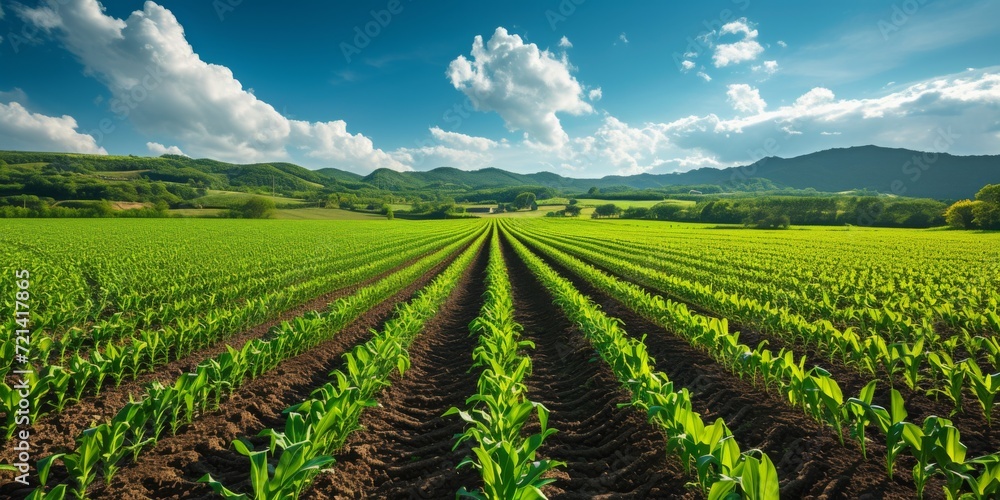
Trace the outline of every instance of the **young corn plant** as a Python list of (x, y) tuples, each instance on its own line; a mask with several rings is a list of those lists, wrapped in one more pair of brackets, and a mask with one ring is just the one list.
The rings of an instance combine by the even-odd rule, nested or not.
[(75, 483), (74, 495), (80, 499), (85, 498), (87, 487), (96, 479), (97, 467), (101, 458), (103, 445), (102, 441), (104, 437), (95, 427), (83, 432), (77, 443), (77, 447), (74, 453), (63, 455), (61, 459)]
[(994, 404), (995, 399), (1000, 392), (1000, 373), (984, 374), (976, 362), (970, 360), (969, 362), (965, 364), (967, 378), (971, 386), (971, 390), (979, 402), (988, 425), (991, 425), (992, 413), (994, 408)]
[[(479, 342), (473, 352), (474, 368), (482, 368), (478, 384), (478, 393), (467, 398), (468, 411), (452, 407), (444, 416), (457, 415), (466, 423), (466, 430), (456, 438), (455, 449), (467, 441), (474, 442), (473, 455), (460, 462), (459, 467), (472, 466), (480, 472), (484, 485), (482, 491), (459, 490), (458, 497), (482, 499), (514, 499), (545, 498), (540, 489), (555, 479), (542, 477), (546, 472), (564, 464), (550, 459), (537, 460), (537, 450), (556, 430), (548, 427), (548, 410), (540, 404), (527, 400), (524, 380), (531, 372), (531, 359), (520, 352), (534, 346), (532, 342), (520, 340), (521, 327), (514, 320), (513, 299), (505, 265), (500, 250), (498, 233), (494, 230), (490, 248), (485, 299), (479, 316), (470, 323), (470, 334), (478, 336)], [(539, 433), (522, 437), (524, 425), (536, 415), (541, 427)]]
[[(482, 499), (523, 499), (546, 498), (540, 489), (556, 479), (541, 477), (547, 472), (565, 463), (549, 459), (537, 460), (537, 449), (557, 430), (548, 427), (548, 411), (538, 403), (525, 402), (511, 408), (508, 414), (495, 416), (500, 420), (510, 419), (504, 423), (512, 429), (521, 430), (531, 415), (536, 413), (540, 426), (540, 431), (523, 439), (493, 439), (494, 429), (489, 429), (489, 424), (469, 413), (458, 411), (449, 411), (446, 415), (456, 413), (470, 425), (455, 444), (456, 448), (466, 440), (473, 440), (480, 444), (472, 448), (475, 458), (466, 458), (458, 467), (471, 465), (480, 471), (484, 484), (483, 492), (462, 490), (457, 493), (459, 497)], [(484, 411), (478, 416), (487, 416)]]
[(903, 438), (903, 431), (907, 423), (905, 420), (908, 414), (906, 410), (902, 396), (896, 389), (891, 389), (891, 403), (888, 411), (883, 406), (874, 405), (860, 401), (854, 402), (864, 408), (870, 420), (875, 423), (886, 439), (886, 466), (888, 477), (892, 479), (897, 456), (905, 450), (906, 444)]
[(269, 464), (268, 460), (269, 450), (254, 451), (249, 443), (237, 439), (233, 444), (237, 451), (251, 460), (251, 480), (253, 496), (233, 492), (207, 474), (199, 482), (205, 482), (218, 494), (224, 498), (238, 500), (276, 500), (295, 499), (309, 483), (311, 479), (325, 467), (334, 461), (333, 457), (322, 455), (309, 458), (311, 443), (305, 442), (295, 443), (283, 449), (276, 465)]
[(870, 410), (876, 387), (877, 381), (870, 381), (862, 390), (857, 398), (851, 398), (843, 405), (844, 420), (851, 425), (851, 434), (858, 442), (864, 458), (867, 459), (867, 451), (866, 428), (872, 423)]
[(932, 352), (928, 354), (928, 360), (933, 370), (937, 373), (944, 379), (943, 387), (931, 389), (930, 393), (935, 395), (942, 394), (946, 396), (954, 405), (950, 415), (953, 415), (961, 409), (964, 389), (968, 372), (966, 367), (967, 361), (955, 363), (950, 355), (943, 352)]

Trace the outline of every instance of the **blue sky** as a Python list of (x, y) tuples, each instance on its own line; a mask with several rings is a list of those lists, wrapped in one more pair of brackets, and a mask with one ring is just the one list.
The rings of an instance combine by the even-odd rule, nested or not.
[(811, 2), (731, 0), (700, 2), (564, 0), (485, 2), (394, 0), (272, 3), (224, 0), (140, 2), (136, 1), (57, 0), (0, 2), (0, 148), (148, 155), (170, 152), (237, 162), (291, 161), (314, 169), (329, 166), (365, 173), (379, 167), (422, 170), (446, 165), (470, 170), (491, 166), (522, 172), (549, 171), (571, 176), (668, 172), (745, 164), (766, 155), (793, 156), (829, 148), (869, 144), (965, 154), (1000, 154), (1000, 29), (995, 28), (1000, 2), (938, 0)]

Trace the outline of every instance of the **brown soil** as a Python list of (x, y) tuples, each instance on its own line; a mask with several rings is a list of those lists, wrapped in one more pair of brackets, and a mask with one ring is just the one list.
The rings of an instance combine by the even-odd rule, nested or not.
[[(962, 411), (951, 416), (954, 405), (943, 395), (936, 399), (927, 395), (930, 384), (922, 380), (922, 388), (918, 384), (918, 390), (911, 390), (902, 380), (901, 376), (896, 377), (894, 386), (885, 381), (891, 380), (885, 370), (880, 368), (875, 379), (879, 381), (874, 398), (874, 403), (888, 405), (891, 389), (896, 388), (903, 397), (908, 414), (907, 420), (919, 424), (930, 416), (939, 416), (951, 419), (961, 433), (961, 442), (967, 446), (969, 458), (995, 453), (1000, 447), (1000, 433), (987, 424), (980, 405), (968, 391), (964, 394)], [(827, 370), (840, 386), (846, 398), (858, 396), (862, 388), (873, 379), (867, 372), (863, 373), (837, 359), (832, 360), (817, 349), (816, 345), (799, 342), (790, 343), (773, 334), (762, 332), (752, 327), (730, 319), (728, 323), (730, 333), (739, 332), (741, 344), (756, 347), (763, 341), (767, 341), (767, 348), (775, 352), (785, 348), (807, 359), (806, 367), (819, 366)], [(684, 303), (690, 310), (706, 316), (719, 318), (723, 317), (713, 311), (664, 291), (637, 283), (627, 278), (615, 275), (620, 279), (641, 288), (652, 295), (660, 295), (675, 302)], [(590, 261), (585, 262), (606, 273), (616, 275), (611, 270)], [(868, 431), (870, 437), (879, 439), (878, 430), (873, 427)], [(905, 469), (910, 469), (912, 465), (904, 460)], [(1000, 412), (994, 412), (994, 418), (1000, 419)], [(554, 264), (553, 260), (547, 259), (550, 265)]]
[[(46, 415), (33, 424), (33, 455), (40, 458), (55, 453), (72, 450), (75, 446), (75, 439), (84, 430), (113, 417), (131, 398), (138, 399), (145, 394), (147, 385), (153, 381), (159, 381), (166, 384), (172, 383), (180, 375), (194, 370), (199, 363), (225, 352), (228, 345), (238, 349), (251, 340), (263, 337), (274, 327), (310, 311), (325, 311), (329, 304), (410, 265), (424, 256), (419, 256), (379, 275), (323, 295), (284, 312), (278, 317), (220, 341), (213, 346), (197, 350), (183, 358), (157, 368), (155, 372), (143, 373), (133, 380), (124, 380), (120, 386), (113, 388), (113, 381), (109, 377), (105, 382), (105, 387), (98, 396), (86, 396), (78, 403), (66, 406), (63, 412)], [(6, 443), (0, 455), (0, 463), (10, 463), (15, 454), (12, 441)]]
[(479, 313), (485, 288), (484, 278), (488, 251), (483, 250), (435, 318), (428, 322), (410, 349), (411, 369), (401, 377), (394, 377), (393, 384), (378, 397), (380, 406), (366, 411), (360, 420), (365, 430), (354, 433), (340, 452), (332, 472), (317, 477), (312, 487), (303, 494), (303, 498), (319, 499), (374, 498), (453, 498), (461, 486), (471, 490), (479, 487), (479, 474), (471, 467), (455, 468), (472, 450), (466, 444), (453, 451), (454, 436), (463, 432), (465, 424), (458, 416), (441, 417), (451, 407), (465, 408), (465, 399), (476, 393), (479, 369), (472, 370), (472, 352), (478, 340), (469, 333), (469, 324)]
[[(391, 316), (397, 303), (408, 301), (421, 288), (447, 267), (463, 249), (459, 249), (401, 292), (371, 309), (333, 338), (303, 354), (286, 360), (275, 370), (247, 383), (222, 404), (218, 410), (196, 419), (193, 424), (182, 427), (176, 436), (165, 435), (154, 448), (145, 451), (136, 464), (125, 463), (110, 485), (105, 485), (102, 478), (92, 486), (89, 493), (90, 498), (144, 499), (149, 498), (217, 498), (207, 485), (195, 482), (207, 472), (229, 485), (240, 487), (232, 478), (245, 478), (250, 462), (231, 448), (231, 442), (238, 437), (256, 434), (260, 429), (282, 426), (284, 422), (281, 412), (286, 408), (306, 398), (312, 390), (326, 382), (330, 371), (340, 367), (342, 354), (369, 337), (371, 329), (379, 329)], [(63, 465), (54, 466), (49, 484), (65, 481), (67, 476)], [(29, 492), (23, 489), (18, 491), (9, 485), (0, 489), (0, 497), (9, 493), (16, 498)], [(71, 421), (70, 425), (83, 430), (90, 418), (84, 414), (79, 421)], [(77, 433), (61, 438), (70, 441)]]
[[(791, 407), (780, 397), (737, 377), (702, 352), (693, 348), (681, 337), (668, 332), (648, 321), (544, 255), (538, 254), (560, 274), (570, 280), (578, 290), (599, 304), (606, 313), (623, 320), (625, 330), (634, 337), (649, 333), (645, 341), (657, 369), (667, 374), (678, 389), (683, 387), (691, 390), (693, 406), (708, 423), (722, 417), (743, 449), (762, 449), (774, 462), (781, 478), (781, 498), (915, 498), (914, 487), (907, 471), (908, 462), (898, 463), (894, 480), (889, 480), (883, 464), (885, 453), (884, 447), (874, 443), (868, 444), (868, 460), (863, 458), (856, 443), (848, 440), (845, 446), (840, 445), (833, 431), (815, 422), (798, 408)], [(941, 489), (932, 484), (927, 487), (925, 498), (936, 498)]]
[(676, 460), (668, 459), (665, 440), (661, 432), (646, 421), (644, 415), (630, 407), (618, 407), (631, 401), (606, 365), (595, 358), (596, 352), (553, 303), (553, 298), (519, 258), (505, 244), (504, 249), (514, 291), (516, 319), (524, 328), (524, 337), (537, 345), (531, 353), (534, 371), (527, 381), (530, 400), (542, 403), (551, 412), (549, 424), (559, 432), (548, 438), (540, 450), (542, 456), (566, 462), (566, 466), (552, 474), (557, 480), (544, 490), (550, 498), (694, 498), (699, 495), (684, 485), (691, 479)]

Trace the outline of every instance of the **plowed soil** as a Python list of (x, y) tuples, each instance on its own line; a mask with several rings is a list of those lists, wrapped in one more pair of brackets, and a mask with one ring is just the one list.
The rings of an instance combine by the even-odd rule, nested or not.
[[(564, 461), (566, 465), (548, 475), (556, 481), (544, 489), (549, 498), (703, 498), (690, 483), (694, 480), (667, 449), (664, 435), (633, 408), (611, 371), (502, 237), (501, 243), (513, 287), (516, 320), (523, 326), (525, 339), (534, 341), (532, 374), (526, 379), (530, 400), (543, 403), (550, 412), (549, 426), (559, 430), (539, 450), (540, 457)], [(455, 466), (471, 452), (468, 443), (453, 451), (454, 437), (465, 428), (460, 418), (441, 416), (451, 406), (464, 408), (466, 398), (475, 393), (479, 370), (470, 368), (476, 340), (467, 327), (482, 306), (487, 250), (482, 250), (447, 301), (410, 348), (411, 369), (377, 397), (381, 406), (367, 410), (360, 420), (365, 429), (352, 434), (332, 470), (319, 476), (302, 499), (390, 498), (453, 498), (460, 487), (475, 490), (481, 485), (477, 471)], [(901, 459), (894, 481), (889, 479), (884, 468), (885, 449), (873, 428), (867, 458), (848, 436), (841, 446), (833, 430), (816, 422), (774, 392), (741, 379), (680, 337), (655, 325), (540, 253), (543, 259), (611, 316), (621, 319), (627, 334), (644, 339), (657, 369), (666, 373), (678, 388), (690, 389), (694, 406), (707, 422), (722, 417), (743, 449), (761, 449), (773, 459), (780, 477), (782, 498), (907, 499), (917, 496), (909, 472), (913, 460)], [(248, 436), (259, 448), (267, 439), (253, 437), (260, 429), (284, 426), (282, 410), (304, 398), (329, 379), (328, 373), (342, 365), (342, 354), (365, 340), (391, 317), (395, 305), (408, 300), (455, 259), (457, 252), (401, 292), (373, 308), (326, 343), (281, 364), (276, 370), (242, 386), (216, 410), (181, 428), (177, 436), (166, 435), (136, 463), (125, 462), (109, 486), (100, 479), (88, 491), (91, 498), (139, 499), (156, 498), (189, 499), (219, 498), (197, 480), (208, 472), (235, 491), (250, 491), (249, 461), (230, 446), (233, 439)], [(168, 381), (224, 348), (222, 343), (88, 399), (63, 413), (44, 418), (35, 427), (37, 457), (72, 447), (74, 437), (96, 420), (104, 420), (152, 380)], [(966, 414), (955, 418), (972, 455), (996, 450), (1000, 437), (987, 429), (969, 400)], [(309, 310), (324, 309), (328, 303), (388, 274), (330, 293), (227, 340), (233, 346), (266, 335), (271, 326)], [(847, 393), (855, 393), (868, 380), (849, 367), (829, 362), (809, 346), (791, 345), (795, 351), (832, 371)], [(911, 420), (948, 412), (950, 405), (904, 389)], [(772, 349), (785, 345), (780, 340), (733, 323), (730, 328), (744, 332), (740, 339), (751, 346), (767, 339)], [(0, 498), (21, 498), (31, 490), (8, 485), (0, 487)], [(928, 485), (924, 498), (942, 498), (939, 479)], [(53, 469), (50, 483), (66, 480), (66, 470), (60, 465)], [(882, 382), (878, 398), (884, 398), (889, 387)], [(10, 450), (4, 449), (0, 461), (10, 460)], [(536, 433), (539, 424), (533, 421), (526, 430)]]
[[(782, 498), (915, 498), (915, 487), (906, 473), (896, 474), (894, 480), (889, 480), (883, 465), (885, 448), (873, 443), (868, 448), (868, 460), (864, 459), (857, 444), (848, 440), (845, 446), (841, 446), (832, 430), (825, 428), (780, 398), (737, 377), (702, 352), (691, 347), (683, 338), (649, 322), (614, 299), (543, 255), (539, 254), (551, 266), (574, 284), (577, 289), (600, 305), (607, 314), (622, 319), (627, 332), (634, 337), (649, 334), (645, 342), (656, 362), (656, 369), (667, 374), (678, 388), (685, 387), (691, 391), (694, 408), (707, 422), (722, 417), (743, 449), (762, 449), (774, 461), (780, 477)], [(941, 489), (928, 487), (926, 498), (934, 498)]]
[[(424, 256), (419, 256), (376, 276), (322, 295), (282, 313), (278, 317), (252, 327), (218, 342), (213, 346), (197, 350), (183, 358), (157, 368), (154, 372), (140, 374), (136, 379), (123, 381), (120, 386), (114, 387), (110, 376), (106, 379), (105, 386), (98, 396), (86, 396), (78, 403), (66, 407), (63, 412), (47, 415), (33, 423), (33, 434), (37, 438), (32, 442), (34, 456), (43, 457), (57, 452), (71, 450), (75, 445), (75, 439), (84, 430), (113, 417), (131, 398), (138, 399), (145, 393), (147, 385), (153, 381), (169, 384), (183, 373), (193, 371), (200, 361), (212, 358), (225, 351), (227, 345), (240, 349), (247, 341), (263, 337), (274, 327), (310, 311), (325, 311), (329, 304), (410, 265)], [(0, 462), (11, 463), (15, 454), (12, 441), (4, 444), (0, 457)]]
[(478, 340), (469, 333), (469, 324), (479, 313), (485, 288), (485, 273), (488, 251), (483, 250), (436, 317), (429, 322), (410, 348), (411, 368), (401, 377), (394, 377), (393, 383), (378, 398), (380, 406), (366, 411), (360, 420), (365, 430), (354, 433), (348, 440), (331, 473), (318, 476), (310, 490), (304, 493), (303, 498), (318, 499), (377, 498), (454, 498), (456, 492), (463, 486), (471, 490), (478, 487), (478, 473), (470, 467), (455, 468), (472, 450), (464, 445), (453, 451), (454, 435), (462, 433), (465, 423), (456, 416), (441, 417), (451, 407), (465, 408), (465, 399), (476, 393), (479, 370), (472, 370), (472, 352)]
[[(890, 401), (890, 391), (894, 388), (900, 392), (904, 399), (909, 421), (918, 423), (933, 415), (949, 418), (961, 432), (961, 442), (967, 446), (969, 458), (994, 453), (1000, 449), (1000, 432), (995, 431), (988, 425), (978, 402), (967, 392), (963, 398), (961, 411), (951, 416), (954, 405), (944, 395), (936, 399), (927, 395), (932, 385), (925, 380), (914, 391), (905, 385), (899, 373), (894, 379), (894, 384), (890, 385), (888, 372), (881, 367), (876, 377), (871, 377), (867, 372), (863, 374), (857, 369), (843, 363), (838, 359), (832, 360), (821, 352), (813, 344), (806, 345), (802, 342), (788, 342), (776, 335), (761, 331), (729, 318), (728, 324), (730, 333), (739, 332), (741, 343), (754, 347), (767, 340), (767, 347), (774, 352), (787, 349), (807, 359), (806, 367), (819, 366), (829, 371), (847, 397), (857, 396), (863, 387), (874, 379), (878, 381), (875, 397), (875, 403), (886, 404)], [(686, 304), (691, 310), (710, 317), (723, 317), (713, 311), (664, 291), (642, 285), (624, 277), (618, 278), (641, 288), (653, 295), (660, 295), (673, 301)], [(609, 274), (614, 274), (607, 268), (587, 260), (590, 265)], [(904, 456), (904, 468), (913, 468)], [(878, 433), (874, 427), (869, 432)]]
[(558, 479), (544, 490), (550, 498), (699, 498), (684, 484), (689, 481), (679, 463), (667, 458), (665, 439), (635, 408), (617, 406), (631, 401), (606, 365), (598, 359), (595, 351), (553, 303), (553, 299), (517, 255), (504, 245), (506, 259), (514, 292), (516, 319), (524, 328), (524, 337), (537, 345), (531, 353), (534, 371), (527, 381), (530, 400), (543, 403), (550, 411), (549, 425), (560, 432), (547, 439), (539, 453), (545, 457), (563, 461), (568, 464), (552, 475)]
[[(281, 426), (285, 423), (281, 411), (306, 398), (312, 390), (326, 382), (329, 372), (342, 366), (341, 355), (369, 337), (371, 329), (379, 329), (391, 316), (396, 304), (410, 300), (416, 292), (447, 267), (461, 251), (461, 248), (405, 289), (367, 312), (331, 339), (303, 354), (287, 360), (273, 371), (247, 383), (222, 404), (220, 409), (197, 419), (190, 425), (183, 426), (176, 436), (165, 435), (154, 448), (146, 450), (135, 464), (125, 464), (109, 486), (100, 480), (90, 487), (90, 498), (114, 498), (123, 500), (155, 498), (217, 498), (207, 485), (195, 482), (207, 472), (236, 490), (249, 487), (249, 460), (234, 451), (230, 443), (238, 437), (253, 436), (262, 429)], [(61, 465), (53, 469), (50, 482), (64, 481), (67, 475)], [(28, 492), (22, 490), (9, 492), (15, 498)], [(0, 490), (0, 495), (7, 494), (7, 490)]]

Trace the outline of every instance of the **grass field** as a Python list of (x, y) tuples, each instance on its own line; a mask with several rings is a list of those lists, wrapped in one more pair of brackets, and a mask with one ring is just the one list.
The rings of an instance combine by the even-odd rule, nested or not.
[(130, 171), (96, 171), (89, 175), (103, 178), (124, 179), (128, 179), (130, 180), (139, 179), (143, 173), (150, 171), (148, 170), (134, 170)]
[[(554, 219), (523, 211), (506, 217), (413, 221), (324, 209), (279, 210), (277, 216), (312, 220), (156, 219), (16, 219), (3, 222), (1, 269), (7, 277), (29, 269), (30, 284), (0, 279), (0, 293), (30, 304), (32, 391), (32, 459), (55, 457), (44, 491), (97, 498), (207, 498), (222, 487), (259, 498), (452, 497), (461, 489), (498, 488), (534, 470), (528, 485), (548, 495), (705, 498), (712, 489), (732, 487), (738, 497), (943, 498), (944, 487), (971, 495), (974, 486), (988, 498), (999, 495), (1000, 434), (991, 431), (1000, 373), (1000, 233), (847, 227), (776, 231), (636, 220)], [(0, 464), (16, 464), (21, 443), (13, 404), (4, 404)], [(4, 467), (0, 497), (21, 498), (38, 483), (24, 489)], [(12, 354), (22, 325), (0, 322), (3, 349)], [(17, 394), (12, 365), (2, 364), (2, 394)], [(531, 445), (536, 451), (502, 463), (501, 450)], [(697, 458), (713, 466), (701, 474), (687, 465)], [(911, 438), (893, 442), (892, 426), (906, 429)], [(946, 480), (956, 467), (975, 482)], [(725, 450), (725, 461), (713, 462), (708, 450)], [(497, 474), (480, 472), (495, 462)], [(455, 468), (466, 457), (475, 466)]]
[(189, 201), (207, 208), (231, 208), (243, 202), (252, 197), (261, 197), (269, 199), (280, 205), (289, 205), (306, 204), (303, 200), (278, 196), (261, 195), (239, 192), (212, 190), (208, 190), (206, 195)]
[[(660, 203), (669, 203), (687, 206), (693, 206), (696, 202), (684, 200), (607, 200), (580, 198), (576, 200), (581, 206), (590, 207), (606, 204), (614, 204), (622, 208), (636, 207), (637, 208), (648, 208)], [(564, 206), (569, 203), (567, 198), (551, 198), (538, 201), (539, 206), (544, 205), (560, 205)]]
[(279, 209), (275, 211), (274, 218), (279, 219), (304, 220), (372, 220), (387, 219), (382, 215), (374, 214), (337, 209), (319, 208), (301, 208), (297, 209)]

